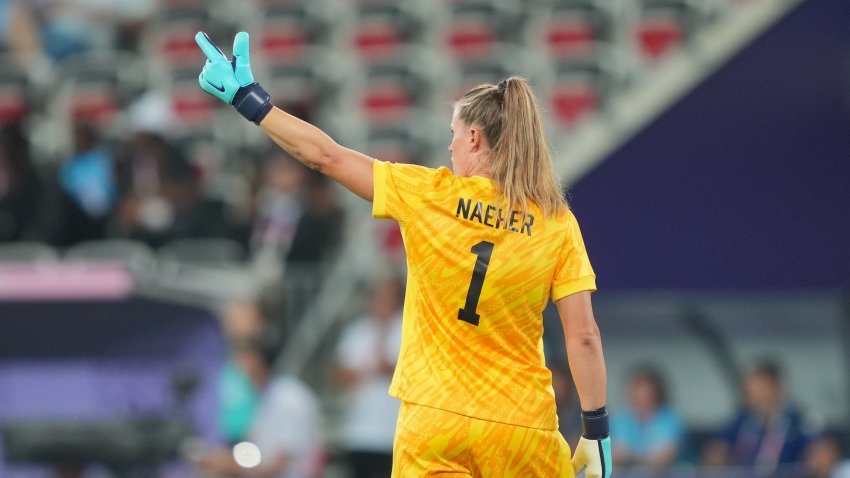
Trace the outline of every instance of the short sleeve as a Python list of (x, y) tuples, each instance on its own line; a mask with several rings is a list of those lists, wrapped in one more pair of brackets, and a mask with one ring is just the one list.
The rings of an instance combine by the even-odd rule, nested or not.
[(452, 173), (445, 168), (434, 169), (416, 165), (391, 163), (374, 160), (373, 165), (374, 192), (372, 213), (374, 218), (393, 219), (403, 223), (411, 216), (412, 212), (421, 207), (425, 195), (437, 186), (441, 178), (450, 177)]
[(567, 228), (559, 254), (551, 289), (551, 297), (553, 301), (557, 301), (565, 297), (580, 291), (596, 291), (596, 277), (589, 260), (578, 224), (573, 214), (568, 212)]
[(683, 438), (684, 432), (681, 420), (676, 413), (671, 410), (667, 409), (658, 414), (658, 420), (655, 443), (650, 445), (653, 450), (668, 446), (678, 446)]
[(346, 368), (359, 371), (369, 371), (372, 367), (372, 361), (369, 352), (372, 346), (371, 335), (369, 332), (367, 318), (362, 318), (345, 329), (341, 337), (337, 347), (337, 362)]
[(305, 389), (306, 386), (293, 382), (273, 382), (268, 390), (267, 405), (264, 409), (266, 413), (255, 417), (255, 427), (251, 433), (251, 438), (255, 440), (262, 453), (268, 456), (274, 456), (282, 454), (290, 456), (303, 454), (303, 450), (308, 449), (315, 441), (314, 433), (321, 426), (319, 422), (317, 404), (311, 393)]

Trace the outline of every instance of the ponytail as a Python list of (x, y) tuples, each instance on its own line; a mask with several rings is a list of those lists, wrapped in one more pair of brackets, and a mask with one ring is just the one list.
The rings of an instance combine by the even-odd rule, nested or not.
[(538, 104), (530, 85), (522, 77), (510, 77), (495, 85), (479, 85), (468, 92), (457, 102), (459, 116), (467, 125), (478, 125), (488, 139), (491, 149), (489, 157), (491, 179), (510, 207), (527, 212), (529, 200), (535, 202), (545, 217), (551, 217), (566, 211), (568, 207), (559, 182), (554, 174), (551, 156)]

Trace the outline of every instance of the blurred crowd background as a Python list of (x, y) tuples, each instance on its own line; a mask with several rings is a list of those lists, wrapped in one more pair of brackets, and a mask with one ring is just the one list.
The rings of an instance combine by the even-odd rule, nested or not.
[[(273, 146), (257, 128), (200, 90), (196, 79), (205, 58), (193, 42), (196, 31), (207, 31), (226, 51), (236, 31), (250, 32), (254, 74), (281, 108), (321, 127), (339, 142), (383, 160), (447, 167), (451, 103), (472, 86), (518, 73), (529, 78), (541, 102), (557, 165), (600, 281), (594, 301), (607, 352), (615, 477), (737, 477), (850, 478), (850, 299), (850, 2), (839, 0), (0, 0), (0, 477), (135, 477), (238, 476), (250, 466), (250, 477), (388, 477), (397, 401), (386, 394), (398, 352), (406, 263), (398, 226), (370, 219), (369, 206)], [(559, 408), (561, 432), (573, 446), (580, 434), (579, 405), (570, 377), (559, 318), (552, 307), (544, 313), (546, 351)]]

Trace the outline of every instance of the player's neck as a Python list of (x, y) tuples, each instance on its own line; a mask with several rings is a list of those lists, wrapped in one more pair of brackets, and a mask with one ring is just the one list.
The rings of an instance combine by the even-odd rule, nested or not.
[(481, 177), (490, 178), (490, 168), (489, 161), (485, 158), (480, 158), (482, 159), (477, 159), (472, 162), (463, 174), (459, 176), (470, 177), (476, 176)]

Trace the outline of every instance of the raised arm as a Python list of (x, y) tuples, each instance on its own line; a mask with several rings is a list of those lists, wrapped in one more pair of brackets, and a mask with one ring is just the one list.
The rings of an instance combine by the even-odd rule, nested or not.
[(367, 201), (373, 201), (373, 160), (367, 156), (338, 144), (320, 129), (285, 112), (275, 106), (262, 121), (259, 125), (272, 140), (296, 159), (307, 166), (324, 174), (337, 181), (351, 191)]
[(575, 449), (572, 462), (575, 474), (586, 469), (585, 477), (590, 478), (610, 478), (612, 469), (611, 458), (611, 449), (608, 426), (608, 413), (606, 407), (606, 392), (607, 380), (600, 332), (593, 315), (589, 291), (581, 291), (562, 298), (556, 303), (564, 329), (567, 352), (571, 374), (576, 385), (582, 408), (582, 437)]
[(234, 106), (245, 118), (259, 125), (272, 140), (300, 162), (332, 178), (359, 196), (369, 201), (373, 200), (373, 160), (363, 154), (341, 146), (318, 128), (291, 115), (273, 106), (269, 95), (254, 79), (250, 68), (249, 35), (243, 31), (236, 35), (233, 48), (233, 58), (229, 60), (204, 32), (199, 32), (194, 38), (206, 56), (207, 61), (199, 77), (199, 82), (202, 89), (223, 101)]

